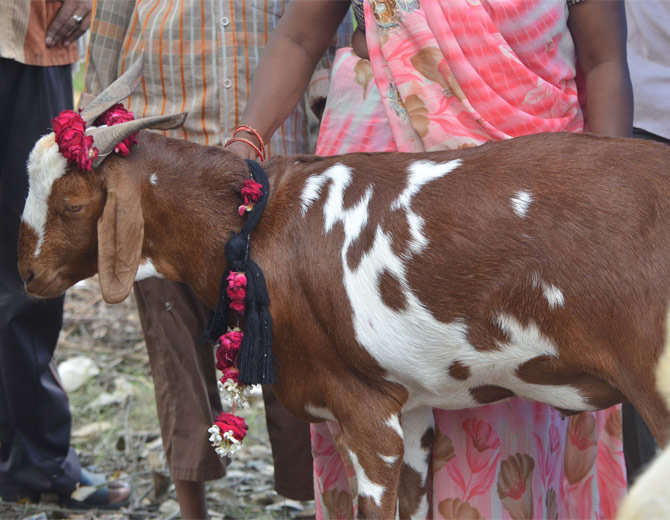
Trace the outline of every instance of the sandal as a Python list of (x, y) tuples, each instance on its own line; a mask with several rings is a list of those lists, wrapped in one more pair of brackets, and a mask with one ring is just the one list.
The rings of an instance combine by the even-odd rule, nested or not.
[(74, 499), (70, 496), (65, 499), (64, 506), (76, 509), (87, 509), (91, 508), (106, 509), (117, 509), (129, 505), (129, 498), (131, 490), (129, 484), (123, 481), (117, 480), (107, 482), (105, 475), (94, 473), (82, 468), (78, 489), (82, 487), (92, 487), (96, 490), (81, 500)]

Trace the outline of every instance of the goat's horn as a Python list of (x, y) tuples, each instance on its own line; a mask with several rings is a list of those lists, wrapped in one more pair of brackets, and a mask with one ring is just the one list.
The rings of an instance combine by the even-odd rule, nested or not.
[(148, 117), (135, 120), (111, 126), (92, 127), (86, 130), (86, 134), (93, 136), (95, 145), (98, 150), (98, 156), (94, 159), (93, 164), (94, 168), (100, 165), (105, 158), (113, 151), (116, 145), (131, 135), (143, 129), (150, 128), (165, 130), (181, 126), (186, 119), (187, 113), (181, 113), (172, 115)]
[(99, 116), (112, 106), (130, 96), (137, 86), (142, 76), (143, 64), (143, 58), (139, 57), (125, 72), (97, 96), (82, 110), (81, 115), (87, 125), (92, 124), (98, 116)]

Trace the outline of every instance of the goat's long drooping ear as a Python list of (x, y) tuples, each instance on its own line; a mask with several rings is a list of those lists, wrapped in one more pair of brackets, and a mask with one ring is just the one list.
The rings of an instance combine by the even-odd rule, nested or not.
[(143, 66), (143, 59), (140, 57), (118, 78), (106, 88), (89, 103), (84, 106), (81, 115), (87, 126), (91, 125), (97, 118), (112, 106), (130, 96), (137, 86), (142, 76)]
[(119, 303), (127, 297), (134, 282), (141, 257), (144, 229), (140, 188), (128, 173), (114, 171), (109, 173), (106, 179), (106, 188), (107, 196), (102, 215), (98, 222), (98, 266), (100, 287), (104, 300), (109, 303)]
[(95, 127), (86, 130), (86, 134), (93, 136), (95, 145), (98, 150), (98, 155), (93, 161), (93, 168), (99, 166), (102, 162), (114, 149), (118, 143), (140, 130), (149, 128), (165, 130), (181, 126), (184, 123), (187, 113), (180, 113), (172, 115), (148, 117), (135, 120), (111, 126)]

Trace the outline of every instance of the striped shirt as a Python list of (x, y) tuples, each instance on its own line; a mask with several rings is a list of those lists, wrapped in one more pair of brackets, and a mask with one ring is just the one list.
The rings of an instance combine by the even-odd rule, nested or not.
[[(86, 92), (94, 94), (99, 92), (130, 66), (139, 56), (144, 55), (144, 75), (140, 86), (125, 104), (137, 117), (185, 112), (189, 114), (183, 127), (165, 133), (169, 135), (209, 145), (220, 145), (237, 125), (245, 123), (239, 119), (248, 98), (254, 71), (268, 38), (284, 11), (288, 0), (94, 0), (85, 85)], [(270, 154), (289, 155), (308, 152), (308, 128), (304, 102), (300, 104), (274, 135), (268, 147)]]
[(46, 66), (55, 66), (71, 64), (78, 59), (77, 44), (73, 43), (66, 47), (59, 46), (47, 48), (45, 42), (47, 28), (60, 9), (61, 3), (50, 0), (0, 0), (0, 53), (0, 57), (14, 60), (27, 65)]

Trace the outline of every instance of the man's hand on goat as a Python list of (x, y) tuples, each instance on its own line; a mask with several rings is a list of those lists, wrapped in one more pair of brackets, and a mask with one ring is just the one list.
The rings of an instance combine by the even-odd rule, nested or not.
[(45, 42), (47, 47), (66, 46), (77, 40), (89, 27), (91, 19), (92, 0), (63, 0), (61, 7), (57, 14), (51, 22), (47, 30)]

